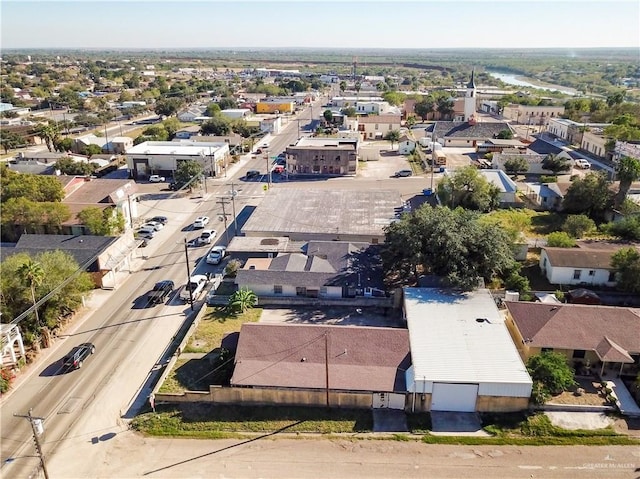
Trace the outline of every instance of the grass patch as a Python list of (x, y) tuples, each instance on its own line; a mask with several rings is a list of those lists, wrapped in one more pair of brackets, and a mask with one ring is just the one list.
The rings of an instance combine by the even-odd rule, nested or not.
[(221, 433), (272, 433), (280, 431), (290, 433), (312, 433), (325, 434), (371, 432), (373, 425), (371, 410), (292, 407), (258, 406), (215, 405), (203, 403), (195, 403), (163, 409), (157, 408), (158, 413), (146, 413), (136, 417), (131, 424), (133, 428), (146, 434), (158, 436), (173, 436), (203, 438), (219, 438)]
[(531, 216), (531, 225), (526, 233), (529, 236), (545, 236), (556, 231), (560, 231), (567, 216), (554, 212), (545, 211), (543, 212), (535, 212), (535, 214)]
[(208, 391), (210, 384), (214, 383), (212, 362), (208, 357), (201, 359), (178, 359), (165, 380), (159, 389), (159, 393), (181, 393), (186, 390), (197, 391)]
[(207, 307), (207, 310), (190, 339), (183, 352), (200, 353), (207, 353), (221, 345), (222, 340), (226, 334), (240, 331), (242, 324), (250, 322), (257, 322), (261, 316), (262, 308), (255, 308), (249, 309), (244, 313), (237, 315), (232, 315), (223, 307), (216, 306), (214, 307)]

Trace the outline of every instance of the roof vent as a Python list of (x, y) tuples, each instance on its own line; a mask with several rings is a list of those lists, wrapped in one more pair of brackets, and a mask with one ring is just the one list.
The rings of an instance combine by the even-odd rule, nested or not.
[(491, 324), (491, 322), (486, 318), (476, 318), (476, 322), (481, 323), (485, 322), (489, 324)]

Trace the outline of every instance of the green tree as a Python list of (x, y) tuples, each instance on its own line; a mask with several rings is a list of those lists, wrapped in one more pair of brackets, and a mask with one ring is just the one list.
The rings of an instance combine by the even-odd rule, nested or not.
[(64, 152), (68, 152), (72, 150), (74, 145), (74, 140), (71, 138), (65, 137), (67, 138), (61, 138), (57, 140), (54, 144), (55, 149), (58, 151)]
[(543, 161), (541, 165), (543, 169), (550, 171), (557, 175), (558, 173), (569, 171), (571, 167), (567, 159), (554, 155), (549, 154)]
[(640, 217), (636, 216), (629, 216), (601, 226), (602, 232), (627, 240), (636, 241), (640, 241)]
[(384, 100), (390, 104), (395, 106), (399, 106), (403, 104), (406, 98), (406, 94), (401, 92), (395, 91), (386, 91), (382, 96)]
[(93, 174), (97, 167), (94, 163), (90, 163), (86, 161), (75, 161), (71, 158), (65, 157), (58, 160), (55, 165), (55, 168), (65, 175), (79, 175), (84, 176)]
[(333, 114), (331, 110), (328, 109), (324, 111), (323, 116), (324, 120), (329, 124), (331, 124), (333, 120)]
[(176, 132), (181, 128), (181, 123), (179, 119), (175, 117), (165, 119), (162, 123), (162, 127), (163, 126), (166, 132), (168, 140), (172, 140), (175, 136)]
[(394, 144), (398, 142), (400, 138), (400, 132), (397, 130), (390, 130), (385, 136), (385, 140), (390, 141), (391, 145), (391, 149), (393, 149), (394, 145)]
[(39, 327), (41, 325), (38, 312), (38, 309), (36, 305), (36, 294), (35, 287), (41, 285), (44, 278), (44, 271), (42, 267), (39, 263), (29, 260), (20, 266), (17, 271), (18, 275), (23, 282), (29, 286), (31, 293), (36, 323)]
[(575, 179), (567, 191), (562, 202), (563, 208), (567, 213), (580, 214), (586, 214), (596, 221), (602, 220), (607, 209), (611, 207), (613, 200), (613, 194), (609, 189), (610, 184), (604, 172), (590, 172), (582, 178)]
[(623, 156), (616, 166), (616, 174), (619, 181), (619, 187), (614, 199), (614, 207), (619, 208), (625, 200), (632, 183), (640, 178), (640, 160), (626, 156)]
[(636, 294), (640, 294), (640, 254), (636, 248), (630, 247), (626, 248), (622, 248), (612, 255), (611, 264), (617, 271), (617, 288), (623, 291), (630, 292)]
[(21, 135), (17, 133), (9, 131), (3, 131), (0, 137), (0, 143), (6, 155), (11, 149), (14, 149), (26, 145), (27, 143), (26, 139)]
[(527, 369), (533, 381), (542, 385), (542, 387), (552, 395), (556, 395), (576, 384), (575, 382), (573, 369), (568, 364), (567, 359), (563, 354), (552, 352), (543, 352), (543, 353), (531, 356), (527, 362)]
[(189, 185), (190, 190), (199, 185), (203, 174), (203, 166), (198, 162), (194, 160), (184, 160), (178, 162), (176, 170), (174, 173), (174, 179), (177, 184), (182, 185), (190, 184)]
[(236, 291), (231, 295), (229, 299), (228, 306), (229, 310), (234, 314), (243, 313), (248, 309), (253, 308), (257, 303), (258, 298), (255, 293), (247, 288), (241, 288), (240, 290)]
[(499, 132), (496, 137), (498, 139), (513, 139), (514, 135), (512, 130), (508, 129), (504, 129)]
[(159, 100), (156, 102), (154, 107), (155, 111), (158, 115), (169, 116), (175, 115), (178, 111), (184, 104), (184, 100), (180, 98), (165, 98), (167, 99)]
[(35, 134), (44, 141), (49, 151), (53, 151), (53, 147), (54, 141), (58, 138), (59, 134), (57, 127), (53, 124), (48, 122), (43, 124), (38, 125), (35, 130)]
[(437, 187), (439, 197), (443, 204), (452, 208), (461, 207), (486, 212), (497, 208), (499, 204), (499, 189), (487, 181), (474, 166), (469, 166), (458, 169), (450, 175), (445, 176), (440, 182)]
[[(42, 253), (32, 257), (25, 253), (16, 253), (6, 258), (0, 265), (1, 272), (0, 279), (0, 309), (4, 318), (15, 318), (32, 306), (33, 300), (30, 290), (30, 286), (23, 281), (18, 271), (26, 263), (31, 262), (39, 264), (43, 271), (41, 283), (34, 282), (35, 298), (41, 298), (49, 293), (53, 293), (45, 303), (39, 306), (39, 319), (47, 328), (56, 328), (61, 318), (78, 309), (82, 304), (82, 296), (93, 289), (94, 285), (89, 274), (80, 270), (77, 262), (68, 254), (59, 250)], [(27, 345), (32, 343), (37, 339), (41, 326), (28, 315), (19, 324)]]
[(547, 245), (551, 247), (567, 248), (571, 248), (575, 246), (576, 242), (574, 238), (570, 237), (566, 232), (562, 231), (560, 232), (554, 232), (550, 233), (547, 237)]
[(210, 103), (207, 107), (205, 111), (205, 115), (211, 117), (213, 117), (220, 114), (221, 110), (221, 107), (216, 103)]
[(90, 157), (94, 155), (102, 154), (102, 149), (99, 145), (93, 144), (88, 144), (84, 149), (84, 153)]
[(89, 207), (80, 211), (77, 216), (79, 220), (89, 231), (91, 235), (104, 236), (113, 236), (121, 233), (124, 229), (124, 219), (121, 213), (110, 207), (103, 209), (96, 207)]
[(231, 131), (231, 121), (227, 118), (221, 115), (218, 115), (203, 123), (201, 127), (201, 134), (205, 135), (222, 136), (227, 136)]
[(218, 105), (221, 110), (238, 108), (237, 107), (237, 102), (235, 98), (231, 97), (222, 97), (218, 103)]
[(512, 244), (507, 233), (497, 225), (481, 222), (479, 213), (460, 208), (453, 210), (446, 207), (433, 208), (427, 205), (416, 210), (411, 214), (406, 214), (385, 228), (385, 242), (382, 249), (383, 264), (390, 280), (395, 278), (394, 282), (405, 284), (416, 284), (419, 274), (433, 274), (444, 278), (452, 286), (468, 290), (477, 287), (478, 278), (493, 279), (497, 277), (508, 278), (518, 267), (513, 257)]
[(514, 174), (516, 175), (520, 173), (526, 173), (529, 168), (529, 164), (526, 159), (520, 156), (516, 156), (518, 157), (508, 159), (504, 164), (505, 171), (510, 174)]
[(3, 203), (12, 198), (28, 198), (33, 201), (38, 202), (59, 202), (64, 198), (65, 193), (61, 183), (58, 179), (52, 176), (25, 174), (20, 174), (13, 171), (9, 170), (6, 164), (0, 164), (0, 178), (1, 190), (0, 197)]
[(356, 117), (356, 111), (355, 107), (347, 107), (342, 109), (342, 113), (348, 117), (349, 117), (351, 118)]
[(596, 224), (592, 219), (585, 215), (569, 215), (566, 219), (562, 227), (563, 231), (569, 234), (573, 238), (581, 239), (584, 235), (596, 230)]
[(340, 90), (342, 93), (346, 91), (347, 85), (346, 81), (340, 81), (339, 86)]

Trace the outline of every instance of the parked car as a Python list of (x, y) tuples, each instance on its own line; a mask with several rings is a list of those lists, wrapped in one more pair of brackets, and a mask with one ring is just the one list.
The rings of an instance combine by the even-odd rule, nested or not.
[(207, 282), (207, 275), (193, 275), (188, 283), (182, 289), (179, 296), (182, 301), (189, 302), (192, 296), (195, 301), (203, 290)]
[(78, 369), (82, 367), (84, 361), (91, 355), (95, 353), (95, 345), (91, 343), (82, 343), (71, 350), (63, 359), (63, 367), (68, 369), (72, 368), (74, 369)]
[(149, 178), (149, 182), (155, 183), (164, 182), (166, 181), (165, 177), (157, 175), (151, 175)]
[(248, 178), (253, 178), (261, 175), (259, 170), (248, 170), (245, 175), (245, 178), (250, 179)]
[(574, 163), (576, 167), (583, 169), (590, 169), (591, 165), (586, 159), (577, 158), (579, 159), (575, 159)]
[(157, 223), (161, 223), (162, 225), (166, 225), (168, 221), (168, 218), (165, 216), (155, 216), (146, 221), (149, 223), (153, 222)]
[(196, 229), (200, 229), (205, 227), (209, 222), (209, 217), (205, 216), (200, 216), (202, 217), (197, 217), (193, 224), (193, 228)]
[(215, 265), (219, 264), (226, 255), (226, 246), (214, 246), (208, 254), (206, 258), (206, 263)]
[(154, 227), (150, 225), (143, 225), (142, 227), (137, 230), (136, 234), (137, 236), (141, 236), (143, 235), (147, 238), (152, 239), (155, 235), (156, 231)]
[(170, 280), (164, 280), (155, 284), (153, 289), (146, 295), (150, 303), (157, 304), (164, 303), (169, 295), (173, 292), (174, 288), (174, 282)]
[(162, 223), (151, 221), (149, 221), (142, 226), (142, 227), (146, 227), (147, 226), (151, 227), (156, 231), (160, 231), (164, 226)]
[(202, 244), (210, 244), (212, 241), (216, 236), (216, 231), (212, 229), (207, 229), (203, 230), (199, 238), (199, 243)]
[(395, 172), (394, 177), (407, 177), (412, 176), (412, 170), (408, 169), (404, 169)]

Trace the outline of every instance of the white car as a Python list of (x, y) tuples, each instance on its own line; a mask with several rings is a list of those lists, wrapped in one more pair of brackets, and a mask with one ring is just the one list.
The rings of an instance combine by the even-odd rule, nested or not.
[(149, 182), (156, 183), (161, 182), (165, 182), (165, 177), (164, 177), (157, 175), (151, 175), (149, 179)]
[(210, 244), (212, 241), (216, 236), (216, 231), (212, 229), (206, 229), (204, 230), (203, 230), (198, 240), (199, 244)]
[(193, 224), (194, 229), (199, 228), (197, 229), (204, 228), (209, 222), (209, 217), (205, 216), (197, 217)]
[(219, 264), (226, 255), (226, 247), (222, 246), (214, 246), (208, 254), (206, 258), (206, 263), (215, 265)]
[(156, 232), (157, 231), (161, 230), (164, 226), (163, 224), (158, 222), (153, 221), (149, 221), (142, 226), (143, 228), (148, 226), (153, 228)]
[(181, 300), (185, 302), (189, 302), (192, 297), (195, 301), (203, 290), (208, 280), (206, 275), (192, 275), (188, 284), (185, 285), (181, 291), (179, 296)]
[(583, 159), (579, 158), (574, 161), (575, 166), (580, 168), (583, 169), (590, 169), (591, 165), (586, 159)]

